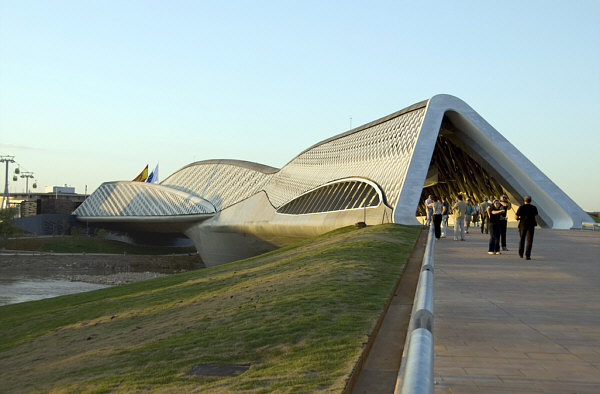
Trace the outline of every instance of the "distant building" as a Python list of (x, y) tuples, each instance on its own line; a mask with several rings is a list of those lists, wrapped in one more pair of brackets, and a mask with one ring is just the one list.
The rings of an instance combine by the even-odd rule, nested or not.
[(20, 217), (25, 217), (37, 215), (37, 205), (38, 205), (36, 200), (23, 200), (20, 204)]
[(19, 209), (18, 217), (15, 221), (16, 226), (30, 233), (40, 235), (55, 235), (68, 233), (70, 228), (77, 225), (75, 218), (72, 216), (72, 212), (78, 208), (88, 196), (74, 193), (74, 188), (66, 188), (68, 192), (62, 192), (57, 189), (51, 188), (56, 191), (49, 193), (11, 193), (10, 198), (10, 206)]
[(45, 189), (45, 193), (50, 193), (71, 194), (75, 194), (75, 188), (73, 187), (68, 186), (64, 185), (66, 186), (46, 186)]
[(302, 152), (280, 169), (238, 160), (210, 160), (193, 163), (178, 170), (159, 184), (136, 182), (105, 182), (74, 213), (80, 221), (139, 234), (184, 234), (193, 241), (205, 264), (214, 265), (254, 255), (344, 226), (360, 222), (371, 224), (390, 223), (419, 224), (417, 217), (425, 213), (424, 200), (430, 194), (455, 199), (458, 194), (465, 194), (481, 202), (484, 196), (508, 195), (513, 204), (522, 205), (524, 195), (530, 195), (538, 209), (541, 226), (561, 229), (580, 228), (589, 216), (505, 138), (464, 102), (454, 96), (438, 95), (387, 116), (320, 142)]
[(20, 217), (44, 214), (62, 214), (71, 215), (73, 211), (79, 207), (88, 196), (74, 193), (74, 188), (65, 188), (70, 191), (65, 192), (55, 191), (51, 193), (10, 193), (10, 205), (20, 209)]

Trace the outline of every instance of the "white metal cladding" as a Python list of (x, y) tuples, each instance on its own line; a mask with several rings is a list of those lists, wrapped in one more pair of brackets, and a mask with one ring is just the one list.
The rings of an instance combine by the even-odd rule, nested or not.
[[(265, 185), (274, 174), (266, 173), (256, 169), (236, 164), (232, 161), (208, 161), (198, 163), (185, 167), (168, 177), (161, 185), (191, 193), (211, 202), (218, 211), (222, 210), (263, 190)], [(272, 168), (264, 166), (257, 165), (257, 167)]]
[(363, 177), (376, 181), (383, 191), (389, 205), (394, 206), (402, 187), (426, 109), (420, 108), (369, 127), (322, 143), (300, 154), (273, 176), (265, 188), (271, 202), (278, 208), (301, 194), (329, 181), (349, 177)]
[(140, 182), (109, 182), (103, 184), (75, 210), (74, 214), (81, 217), (142, 216), (163, 216), (192, 215), (214, 213), (215, 209), (210, 203), (196, 196), (163, 186)]
[(158, 185), (138, 182), (117, 182), (104, 184), (85, 201), (74, 213), (79, 216), (127, 216), (178, 215), (208, 213), (222, 210), (263, 190), (267, 193), (270, 201), (277, 208), (305, 193), (328, 182), (350, 177), (361, 177), (373, 180), (380, 186), (388, 205), (393, 206), (401, 189), (426, 109), (422, 107), (387, 119), (332, 138), (305, 151), (292, 160), (282, 170), (258, 164), (235, 160), (212, 160), (194, 163), (179, 170)]

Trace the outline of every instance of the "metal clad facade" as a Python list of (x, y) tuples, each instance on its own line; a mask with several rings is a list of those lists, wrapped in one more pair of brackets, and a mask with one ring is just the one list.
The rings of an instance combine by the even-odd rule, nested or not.
[(215, 207), (217, 211), (224, 209), (261, 191), (272, 175), (251, 169), (226, 163), (199, 163), (184, 168), (169, 176), (161, 185), (184, 191), (198, 196), (211, 202)]
[(102, 184), (74, 213), (81, 217), (180, 215), (221, 211), (264, 190), (273, 206), (277, 209), (306, 192), (329, 182), (350, 177), (364, 177), (379, 184), (389, 206), (395, 204), (401, 189), (426, 109), (422, 107), (355, 131), (346, 133), (317, 145), (300, 154), (280, 170), (258, 164), (232, 160), (216, 160), (194, 163), (179, 170), (158, 185), (153, 185), (140, 182), (117, 182)]
[(215, 212), (214, 208), (209, 202), (176, 190), (157, 185), (140, 182), (113, 182), (102, 184), (73, 214), (83, 217), (141, 216), (165, 216), (205, 214)]
[(415, 145), (425, 112), (425, 108), (421, 108), (396, 117), (368, 128), (356, 132), (321, 144), (299, 155), (275, 174), (265, 188), (271, 202), (277, 208), (309, 190), (333, 180), (349, 177), (363, 177), (377, 182), (382, 189), (389, 204), (393, 205), (398, 198)]

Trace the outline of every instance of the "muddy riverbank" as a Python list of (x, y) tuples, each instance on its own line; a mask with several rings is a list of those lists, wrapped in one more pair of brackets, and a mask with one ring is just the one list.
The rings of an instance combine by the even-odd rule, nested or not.
[(62, 254), (31, 252), (0, 252), (0, 278), (55, 278), (110, 285), (116, 285), (135, 282), (169, 274), (197, 269), (205, 267), (197, 254), (189, 255), (131, 255), (97, 254)]

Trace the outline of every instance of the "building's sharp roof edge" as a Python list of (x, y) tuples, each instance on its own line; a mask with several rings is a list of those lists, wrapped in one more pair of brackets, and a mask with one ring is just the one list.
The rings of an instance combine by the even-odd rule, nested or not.
[(412, 162), (405, 178), (416, 180), (410, 185), (404, 184), (394, 212), (394, 220), (399, 223), (415, 213), (406, 211), (407, 207), (415, 207), (419, 202), (427, 169), (423, 163), (429, 163), (443, 117), (448, 116), (456, 127), (464, 135), (460, 138), (475, 149), (482, 158), (521, 196), (530, 195), (538, 207), (547, 216), (543, 218), (551, 228), (581, 228), (581, 221), (589, 216), (568, 195), (554, 183), (520, 151), (464, 101), (454, 96), (446, 94), (439, 94), (432, 97), (428, 102), (426, 115), (421, 126), (422, 130), (412, 156)]
[(430, 99), (426, 99), (391, 114), (378, 119), (368, 123), (339, 134), (328, 138), (317, 143), (307, 148), (301, 152), (288, 162), (288, 163), (294, 160), (299, 156), (312, 149), (318, 146), (332, 141), (358, 132), (385, 122), (397, 117), (419, 109), (425, 108), (429, 100)]
[(277, 172), (281, 169), (259, 163), (241, 160), (231, 159), (209, 159), (207, 160), (197, 161), (189, 164), (183, 167), (172, 173), (169, 177), (180, 171), (181, 171), (187, 168), (199, 165), (222, 164), (236, 166), (248, 169), (267, 174), (272, 174)]
[[(394, 118), (425, 107), (426, 107), (430, 99), (426, 99), (386, 116), (355, 128), (326, 139), (315, 144), (305, 149), (294, 157), (288, 163), (294, 160), (299, 156), (312, 149), (318, 146), (340, 138), (344, 137), (387, 121)], [(280, 168), (273, 167), (259, 163), (241, 160), (231, 159), (207, 159), (209, 160), (196, 161), (185, 166), (172, 173), (169, 177), (187, 168), (199, 165), (222, 164), (231, 165), (249, 169), (267, 174), (273, 174), (279, 172)]]

